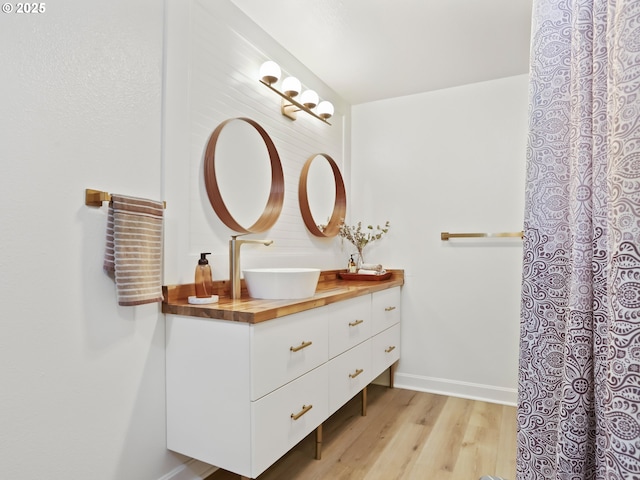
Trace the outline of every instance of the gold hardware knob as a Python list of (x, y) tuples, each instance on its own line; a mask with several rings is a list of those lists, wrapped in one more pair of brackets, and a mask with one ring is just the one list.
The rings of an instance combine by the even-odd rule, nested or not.
[(290, 351), (293, 352), (297, 352), (313, 344), (312, 343), (311, 341), (305, 342), (307, 341), (303, 341), (300, 345), (295, 347), (293, 346), (290, 347)]
[(385, 351), (386, 353), (390, 353), (392, 351), (397, 347), (394, 346), (389, 346)]
[(298, 419), (308, 412), (314, 406), (310, 405), (303, 405), (301, 411), (295, 414), (293, 413), (292, 412), (291, 417), (293, 420), (297, 420)]
[(385, 310), (386, 311), (388, 311), (386, 312), (394, 310), (397, 308), (394, 306), (388, 306), (390, 307), (386, 307)]
[(352, 327), (356, 326), (364, 322), (364, 320), (360, 319), (356, 320), (352, 322), (349, 322), (349, 326)]
[(356, 371), (354, 373), (350, 374), (349, 375), (350, 378), (355, 378), (362, 373), (363, 373), (363, 369), (356, 369)]

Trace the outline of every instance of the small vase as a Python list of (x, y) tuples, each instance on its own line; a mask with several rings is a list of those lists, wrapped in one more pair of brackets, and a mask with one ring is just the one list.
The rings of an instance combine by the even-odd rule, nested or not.
[(358, 251), (357, 256), (356, 263), (358, 270), (361, 268), (364, 263), (364, 260), (362, 251)]

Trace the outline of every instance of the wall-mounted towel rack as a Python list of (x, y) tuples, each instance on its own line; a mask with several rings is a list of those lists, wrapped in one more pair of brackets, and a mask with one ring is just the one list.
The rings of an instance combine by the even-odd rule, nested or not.
[(518, 232), (489, 233), (457, 233), (441, 232), (441, 240), (446, 241), (452, 238), (498, 238), (515, 237), (524, 238), (524, 234), (523, 230)]
[[(87, 188), (85, 191), (85, 205), (90, 206), (97, 207), (101, 207), (103, 202), (111, 202), (111, 195), (107, 192)], [(164, 207), (166, 210), (166, 202), (163, 202)]]
[(85, 189), (85, 205), (90, 206), (101, 207), (103, 202), (110, 202), (111, 198), (110, 194), (107, 192), (91, 189)]

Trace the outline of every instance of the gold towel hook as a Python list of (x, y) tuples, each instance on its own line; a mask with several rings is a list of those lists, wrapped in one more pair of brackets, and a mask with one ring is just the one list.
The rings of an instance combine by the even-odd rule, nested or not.
[(87, 188), (85, 191), (85, 205), (97, 207), (101, 207), (103, 202), (109, 202), (111, 199), (110, 193), (106, 192)]

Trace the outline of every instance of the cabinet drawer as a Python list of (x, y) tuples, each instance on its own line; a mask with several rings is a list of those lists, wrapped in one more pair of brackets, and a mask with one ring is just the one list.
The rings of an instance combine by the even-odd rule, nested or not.
[(400, 318), (401, 294), (400, 287), (395, 287), (387, 290), (376, 292), (372, 295), (372, 334), (376, 334), (399, 322)]
[(328, 417), (327, 374), (327, 365), (324, 364), (283, 387), (252, 403), (252, 471), (251, 478), (255, 478), (318, 426)]
[(374, 374), (378, 375), (400, 358), (400, 324), (398, 323), (372, 338), (372, 361)]
[(374, 377), (371, 365), (371, 340), (367, 340), (329, 361), (329, 414), (332, 414), (342, 406), (372, 381)]
[(332, 304), (328, 307), (329, 313), (329, 358), (333, 358), (365, 340), (371, 337), (371, 295), (367, 295)]
[(298, 377), (327, 361), (328, 357), (328, 332), (327, 309), (321, 308), (293, 314), (280, 318), (263, 322), (252, 326), (251, 351), (251, 400), (255, 400)]

